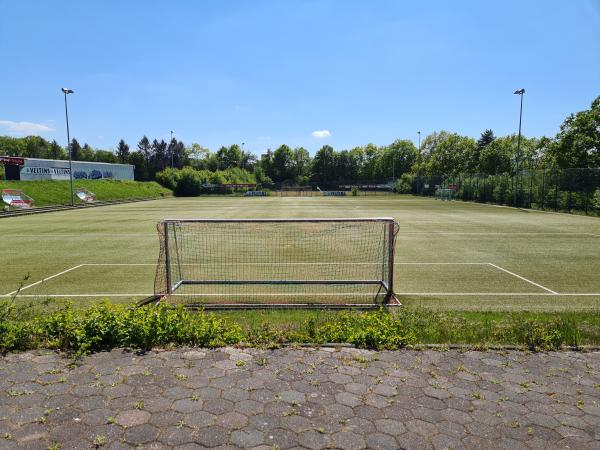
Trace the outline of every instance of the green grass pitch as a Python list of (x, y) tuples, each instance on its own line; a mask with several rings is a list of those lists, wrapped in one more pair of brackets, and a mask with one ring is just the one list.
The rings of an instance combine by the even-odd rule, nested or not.
[(25, 275), (30, 274), (18, 298), (38, 302), (47, 297), (70, 298), (77, 304), (86, 305), (105, 299), (121, 303), (131, 303), (152, 293), (158, 246), (156, 223), (165, 218), (351, 217), (394, 216), (400, 224), (396, 250), (395, 291), (403, 304), (449, 310), (505, 311), (510, 310), (553, 311), (600, 311), (600, 219), (459, 202), (445, 202), (410, 196), (244, 198), (211, 196), (195, 198), (174, 198), (85, 210), (69, 211), (0, 220), (0, 234), (2, 238), (0, 292), (5, 298), (16, 289)]

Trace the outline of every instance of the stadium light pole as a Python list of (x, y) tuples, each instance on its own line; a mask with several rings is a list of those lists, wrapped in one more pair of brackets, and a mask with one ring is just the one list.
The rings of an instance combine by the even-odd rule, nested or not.
[(420, 154), (421, 151), (421, 132), (419, 131), (417, 131), (418, 137), (418, 150)]
[(71, 89), (62, 87), (61, 90), (64, 94), (65, 113), (66, 119), (66, 123), (67, 135), (68, 143), (67, 148), (69, 159), (69, 168), (71, 199), (71, 206), (74, 207), (75, 205), (74, 196), (73, 179), (72, 160), (71, 143), (70, 138), (69, 123), (68, 114), (67, 99), (67, 95), (75, 92)]
[(523, 96), (525, 92), (525, 88), (520, 88), (513, 93), (516, 95), (520, 95), (520, 107), (519, 124), (518, 135), (517, 150), (515, 160), (515, 192), (514, 196), (515, 202), (515, 206), (517, 206), (518, 197), (519, 177), (519, 162), (520, 154), (521, 132), (522, 122), (523, 100)]

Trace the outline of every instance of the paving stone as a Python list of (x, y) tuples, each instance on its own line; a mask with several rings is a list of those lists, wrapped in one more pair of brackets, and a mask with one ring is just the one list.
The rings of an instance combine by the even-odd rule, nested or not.
[(245, 448), (257, 446), (263, 442), (263, 433), (255, 429), (249, 428), (232, 432), (230, 437), (231, 443), (240, 447)]
[(227, 443), (228, 439), (228, 431), (220, 426), (210, 426), (205, 428), (201, 428), (198, 432), (195, 438), (195, 442), (209, 448), (213, 448)]
[[(398, 351), (373, 352), (351, 349), (283, 349), (270, 351), (229, 348), (218, 350), (183, 349), (136, 354), (119, 350), (94, 354), (81, 360), (75, 368), (68, 368), (69, 360), (51, 352), (28, 352), (0, 357), (0, 448), (46, 448), (55, 441), (64, 449), (90, 448), (98, 434), (106, 441), (101, 448), (116, 449), (140, 446), (147, 449), (178, 448), (260, 448), (431, 448), (571, 448), (600, 449), (600, 413), (597, 387), (600, 382), (600, 353), (559, 352), (538, 354), (516, 352)], [(256, 363), (258, 357), (269, 360), (267, 368)], [(456, 372), (458, 365), (470, 370)], [(236, 361), (248, 362), (238, 367)]]
[(248, 419), (245, 415), (235, 412), (228, 412), (217, 417), (217, 423), (225, 428), (230, 429), (237, 429), (242, 428), (248, 423)]
[(187, 427), (171, 427), (165, 429), (161, 431), (161, 441), (165, 444), (171, 447), (185, 444), (189, 444), (193, 443), (194, 438), (193, 438), (191, 429)]
[(198, 400), (190, 399), (181, 399), (174, 402), (171, 407), (174, 411), (185, 413), (189, 413), (202, 410), (203, 403), (202, 400), (196, 399)]
[(323, 433), (316, 431), (308, 431), (300, 433), (298, 439), (301, 446), (314, 450), (325, 449), (328, 445), (328, 437)]
[(127, 427), (133, 427), (139, 425), (145, 424), (150, 419), (151, 415), (149, 412), (141, 410), (129, 410), (119, 413), (115, 418), (116, 422), (120, 425)]
[(331, 438), (334, 446), (346, 450), (360, 450), (366, 448), (366, 443), (364, 439), (361, 435), (351, 432), (344, 431), (333, 434)]
[(392, 450), (398, 449), (398, 444), (396, 440), (392, 437), (386, 434), (380, 433), (371, 433), (366, 436), (366, 443), (367, 447), (371, 449)]
[(139, 425), (127, 429), (124, 433), (124, 438), (127, 443), (134, 445), (139, 445), (148, 443), (154, 441), (157, 437), (159, 433), (159, 429), (149, 424), (145, 424)]

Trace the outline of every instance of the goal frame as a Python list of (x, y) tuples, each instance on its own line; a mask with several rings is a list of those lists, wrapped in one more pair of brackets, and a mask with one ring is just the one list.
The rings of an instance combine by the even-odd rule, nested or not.
[[(202, 303), (192, 302), (184, 304), (189, 309), (258, 309), (267, 308), (344, 309), (348, 308), (363, 309), (378, 308), (382, 306), (400, 306), (401, 304), (394, 294), (394, 265), (396, 237), (400, 227), (393, 217), (372, 217), (370, 218), (283, 218), (221, 219), (217, 218), (203, 219), (165, 219), (159, 222), (158, 227), (164, 239), (163, 243), (166, 284), (166, 293), (154, 295), (154, 300), (163, 300), (174, 294), (179, 287), (187, 285), (374, 285), (379, 287), (375, 299), (382, 293), (384, 297), (384, 302), (362, 303), (257, 303)], [(205, 224), (216, 223), (247, 223), (251, 224), (264, 223), (364, 223), (376, 222), (384, 224), (386, 237), (387, 250), (386, 261), (382, 258), (382, 266), (387, 262), (386, 274), (382, 273), (381, 279), (364, 279), (360, 280), (348, 279), (322, 280), (265, 280), (261, 279), (239, 280), (179, 280), (174, 283), (170, 239), (176, 235), (170, 236), (169, 227), (182, 224), (201, 223)]]

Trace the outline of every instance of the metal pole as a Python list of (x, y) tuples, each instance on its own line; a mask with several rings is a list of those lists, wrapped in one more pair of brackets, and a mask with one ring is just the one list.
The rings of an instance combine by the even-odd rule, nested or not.
[(169, 238), (168, 235), (168, 222), (163, 222), (164, 232), (165, 259), (166, 271), (167, 295), (171, 295), (173, 290), (172, 283), (172, 278), (170, 260)]
[(389, 302), (393, 297), (393, 292), (394, 287), (393, 283), (394, 269), (394, 263), (395, 241), (395, 231), (396, 223), (393, 221), (388, 224), (388, 285), (388, 289), (386, 297), (386, 302)]
[(520, 95), (520, 109), (519, 124), (518, 139), (516, 159), (515, 176), (515, 195), (514, 193), (515, 201), (515, 206), (518, 206), (518, 192), (519, 162), (520, 154), (521, 132), (522, 121), (523, 101), (523, 95), (525, 91), (524, 89), (521, 89), (515, 92)]
[(69, 158), (69, 168), (71, 199), (71, 206), (74, 207), (75, 205), (74, 196), (73, 179), (72, 160), (71, 143), (70, 136), (68, 115), (67, 98), (67, 90), (63, 90), (64, 94), (65, 112), (66, 119), (67, 135), (68, 143), (67, 147)]

